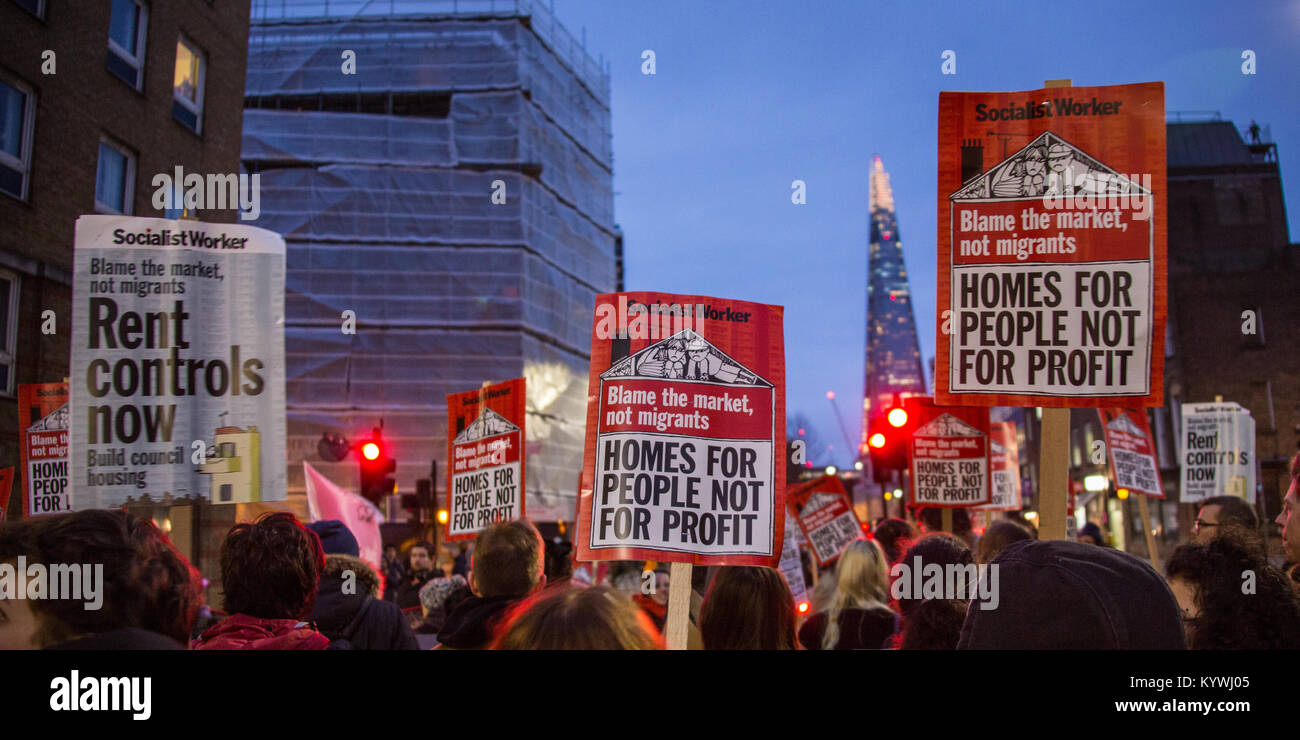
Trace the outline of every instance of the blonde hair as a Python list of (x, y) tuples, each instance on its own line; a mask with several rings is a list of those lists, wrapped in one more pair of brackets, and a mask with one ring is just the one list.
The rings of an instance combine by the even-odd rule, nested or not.
[(858, 539), (848, 545), (839, 558), (836, 568), (836, 589), (826, 613), (827, 621), (822, 640), (822, 649), (833, 650), (840, 640), (839, 616), (842, 610), (848, 608), (868, 610), (873, 609), (890, 609), (887, 605), (889, 585), (888, 566), (883, 550), (875, 540)]
[(499, 634), (492, 646), (493, 650), (624, 650), (663, 649), (663, 640), (645, 613), (624, 596), (610, 588), (601, 586), (583, 587), (564, 584), (555, 586), (525, 600), (511, 609)]

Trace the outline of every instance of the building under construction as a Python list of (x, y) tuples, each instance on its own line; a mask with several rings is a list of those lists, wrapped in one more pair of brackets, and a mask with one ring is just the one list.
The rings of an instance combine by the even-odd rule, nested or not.
[(444, 491), (448, 394), (519, 376), (527, 378), (527, 513), (538, 521), (571, 520), (582, 459), (591, 323), (595, 295), (620, 287), (621, 239), (614, 221), (608, 74), (542, 6), (528, 0), (253, 0), (241, 159), (248, 171), (261, 174), (261, 217), (255, 224), (283, 234), (288, 244), (285, 329), (290, 501), (303, 491), (302, 460), (355, 491), (359, 470), (354, 455), (338, 463), (321, 462), (316, 446), (323, 433), (364, 438), (379, 421), (397, 466), (399, 492), (414, 493), (416, 480), (430, 476), (430, 460), (440, 461), (435, 490)]

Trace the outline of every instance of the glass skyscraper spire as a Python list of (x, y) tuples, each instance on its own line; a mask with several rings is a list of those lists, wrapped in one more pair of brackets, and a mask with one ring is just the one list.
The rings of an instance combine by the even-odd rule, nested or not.
[(872, 161), (869, 203), (871, 219), (869, 245), (867, 307), (866, 368), (863, 407), (862, 442), (866, 442), (873, 419), (890, 405), (895, 394), (924, 394), (926, 390), (912, 303), (889, 178), (878, 155)]

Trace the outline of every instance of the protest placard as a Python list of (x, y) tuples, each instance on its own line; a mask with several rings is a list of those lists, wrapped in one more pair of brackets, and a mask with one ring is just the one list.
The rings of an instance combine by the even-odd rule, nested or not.
[(988, 409), (980, 407), (950, 407), (938, 406), (923, 398), (911, 398), (909, 412), (916, 420), (911, 439), (912, 506), (963, 507), (991, 502)]
[(0, 522), (4, 521), (9, 502), (11, 495), (15, 469), (11, 466), (0, 468)]
[(819, 567), (824, 567), (836, 560), (849, 544), (863, 535), (862, 528), (841, 480), (836, 475), (824, 475), (802, 486), (790, 496), (790, 504), (797, 513), (799, 527), (803, 537), (810, 545)]
[(1116, 489), (1124, 489), (1147, 496), (1164, 499), (1163, 485), (1155, 456), (1155, 448), (1146, 412), (1141, 409), (1108, 409), (1099, 409), (1104, 433), (1106, 446)]
[(22, 494), (24, 517), (72, 512), (71, 490), (68, 484), (69, 446), (69, 387), (67, 382), (38, 384), (19, 384), (17, 393), (20, 436), (20, 462), (23, 473)]
[(82, 216), (77, 220), (74, 263), (71, 369), (71, 474), (74, 509), (111, 508), (142, 501), (204, 499), (214, 504), (283, 500), (286, 496), (284, 313), (285, 246), (280, 235), (250, 226), (122, 216)]
[(449, 512), (446, 535), (446, 541), (470, 539), (490, 523), (524, 518), (525, 514), (525, 458), (526, 386), (524, 377), (447, 396), (448, 418), (448, 486)]
[(597, 296), (593, 331), (584, 470), (579, 488), (578, 555), (579, 560), (647, 560), (706, 565), (778, 565), (783, 537), (785, 462), (784, 355), (781, 307), (709, 297), (639, 292)]
[(1256, 496), (1255, 422), (1249, 411), (1234, 402), (1218, 403), (1188, 404), (1182, 405), (1182, 435), (1179, 446), (1181, 462), (1180, 501), (1195, 503), (1214, 496), (1229, 495), (1240, 497), (1254, 505)]
[(1166, 305), (1165, 131), (1163, 82), (1099, 87), (1061, 87), (1015, 92), (941, 92), (939, 104), (938, 322), (935, 401), (941, 405), (1088, 407), (1105, 398), (1107, 405), (1150, 406), (1163, 403), (1163, 342)]
[(799, 538), (798, 530), (794, 523), (794, 517), (787, 511), (784, 527), (785, 531), (780, 559), (778, 567), (790, 588), (796, 607), (807, 600), (807, 588), (803, 573), (802, 560), (799, 550)]
[(990, 423), (990, 463), (992, 490), (991, 503), (972, 508), (989, 511), (1018, 510), (1022, 508), (1018, 437), (1015, 422), (1007, 421), (1003, 422)]

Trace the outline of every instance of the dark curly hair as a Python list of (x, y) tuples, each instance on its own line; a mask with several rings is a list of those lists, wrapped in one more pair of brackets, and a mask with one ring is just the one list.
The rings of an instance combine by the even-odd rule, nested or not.
[(102, 607), (97, 610), (86, 610), (84, 600), (62, 599), (33, 599), (30, 605), (41, 623), (36, 642), (42, 647), (65, 642), (79, 636), (132, 627), (153, 631), (185, 644), (202, 600), (200, 575), (151, 520), (120, 510), (88, 510), (57, 516), (0, 525), (0, 561), (12, 561), (23, 555), (31, 563), (103, 566), (101, 587)]
[[(928, 599), (914, 597), (896, 600), (896, 609), (900, 615), (901, 631), (895, 636), (894, 647), (901, 649), (956, 650), (968, 602), (964, 600)], [(952, 534), (940, 531), (928, 534), (915, 542), (898, 561), (910, 568), (916, 567), (915, 558), (920, 558), (920, 567), (924, 568), (933, 563), (941, 567), (949, 565), (973, 565), (975, 561), (970, 549), (963, 540)]]
[(227, 611), (265, 619), (305, 619), (313, 611), (320, 575), (325, 569), (325, 556), (318, 536), (299, 522), (293, 514), (285, 512), (267, 513), (253, 523), (240, 523), (231, 528), (221, 547), (220, 560), (224, 594), (224, 606)]
[[(1300, 649), (1300, 600), (1286, 576), (1267, 562), (1251, 545), (1238, 536), (1227, 533), (1205, 544), (1189, 543), (1179, 547), (1171, 554), (1165, 572), (1170, 580), (1181, 579), (1194, 586), (1200, 614), (1189, 622), (1188, 641), (1190, 649)], [(1247, 572), (1254, 573), (1254, 592), (1243, 592)]]

